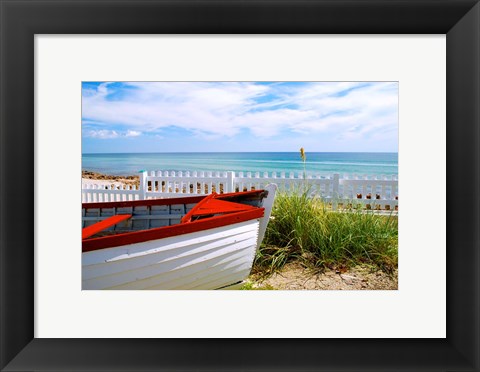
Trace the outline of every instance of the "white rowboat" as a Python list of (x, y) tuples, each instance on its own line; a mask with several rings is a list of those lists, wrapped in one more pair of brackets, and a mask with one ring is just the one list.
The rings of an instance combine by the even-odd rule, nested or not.
[(86, 203), (82, 204), (82, 289), (88, 290), (95, 289), (231, 289), (241, 286), (242, 281), (250, 274), (256, 250), (262, 241), (272, 208), (276, 185), (272, 184), (263, 190), (202, 196), (122, 202)]

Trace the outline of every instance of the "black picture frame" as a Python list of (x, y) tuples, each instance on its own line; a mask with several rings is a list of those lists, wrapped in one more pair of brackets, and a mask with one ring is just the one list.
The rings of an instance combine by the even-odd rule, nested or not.
[[(146, 0), (98, 1), (66, 0), (0, 0), (1, 21), (0, 130), (0, 227), (1, 266), (0, 367), (4, 371), (31, 370), (243, 370), (404, 371), (480, 371), (479, 229), (480, 91), (480, 6), (477, 0), (336, 0), (273, 0), (243, 1), (188, 0), (166, 1)], [(34, 339), (34, 211), (35, 191), (29, 186), (35, 170), (34, 99), (34, 34), (145, 34), (163, 34), (237, 34), (446, 34), (447, 52), (447, 205), (447, 338), (441, 339), (160, 339)], [(256, 324), (252, 321), (252, 327), (269, 325)]]

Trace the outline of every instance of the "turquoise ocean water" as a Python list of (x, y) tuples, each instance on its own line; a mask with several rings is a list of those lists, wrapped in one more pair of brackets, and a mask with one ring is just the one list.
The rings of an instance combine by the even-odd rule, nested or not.
[[(155, 171), (225, 171), (248, 172), (286, 172), (303, 173), (303, 163), (298, 152), (265, 152), (191, 153), (146, 153), (82, 154), (82, 169), (112, 175), (136, 175), (140, 170)], [(308, 174), (326, 176), (336, 173), (343, 175), (347, 174), (368, 175), (398, 175), (398, 153), (349, 153), (307, 152), (306, 170)]]

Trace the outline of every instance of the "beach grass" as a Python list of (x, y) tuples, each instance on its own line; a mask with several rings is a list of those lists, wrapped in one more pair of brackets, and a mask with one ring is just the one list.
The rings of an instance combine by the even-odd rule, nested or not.
[(270, 285), (265, 285), (261, 286), (255, 285), (252, 281), (248, 281), (244, 283), (240, 289), (241, 290), (275, 290), (275, 288), (274, 287)]
[(258, 251), (255, 259), (254, 272), (273, 272), (282, 268), (287, 263), (297, 259), (305, 266), (318, 270), (329, 268), (340, 270), (349, 268), (360, 264), (369, 265), (389, 273), (393, 272), (398, 266), (398, 217), (392, 214), (386, 215), (380, 215), (360, 207), (351, 206), (340, 211), (333, 211), (330, 205), (319, 198), (310, 196), (308, 187), (306, 186), (292, 192), (279, 191), (276, 196), (271, 217), (262, 245)]

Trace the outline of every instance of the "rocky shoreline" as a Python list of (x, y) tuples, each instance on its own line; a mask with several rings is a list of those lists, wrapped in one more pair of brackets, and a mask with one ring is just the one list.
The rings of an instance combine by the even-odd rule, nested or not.
[[(82, 171), (82, 182), (87, 183), (94, 183), (92, 181), (101, 181), (101, 184), (109, 185), (110, 184), (124, 184), (130, 186), (135, 186), (138, 188), (140, 184), (140, 180), (139, 176), (134, 176), (132, 175), (128, 176), (112, 175), (108, 175), (96, 172), (88, 171)], [(90, 182), (83, 182), (86, 180), (91, 180)]]

